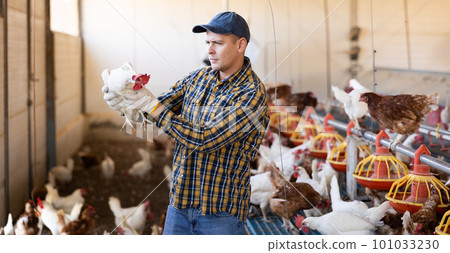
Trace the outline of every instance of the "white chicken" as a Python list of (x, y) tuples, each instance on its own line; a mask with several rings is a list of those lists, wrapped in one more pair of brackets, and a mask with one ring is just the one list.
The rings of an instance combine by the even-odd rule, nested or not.
[(316, 171), (320, 171), (317, 174), (319, 178), (318, 181), (320, 181), (320, 178), (325, 177), (327, 185), (328, 186), (330, 186), (330, 183), (333, 176), (338, 176), (338, 172), (334, 169), (332, 167), (329, 163), (328, 160), (330, 157), (332, 152), (332, 148), (335, 144), (335, 140), (331, 139), (330, 139), (326, 141), (327, 153), (327, 157), (325, 163), (322, 163), (320, 167), (318, 168), (319, 161), (315, 158), (312, 164), (312, 168), (316, 167), (315, 168)]
[(144, 149), (140, 148), (139, 147), (138, 152), (142, 159), (139, 161), (133, 164), (131, 168), (127, 170), (127, 174), (133, 176), (137, 176), (141, 178), (145, 176), (152, 169), (152, 165), (150, 160), (150, 156), (149, 152)]
[[(414, 133), (410, 135), (403, 141), (402, 145), (408, 147), (408, 148), (412, 148), (412, 144), (414, 143), (416, 136), (418, 136), (418, 134), (416, 133)], [(399, 152), (396, 152), (396, 158), (405, 163), (405, 164), (409, 164), (410, 163), (410, 159), (408, 156), (404, 155)]]
[(16, 234), (14, 232), (14, 228), (13, 221), (11, 213), (9, 213), (8, 216), (7, 224), (4, 226), (2, 230), (3, 230), (3, 234), (6, 235), (12, 235)]
[(350, 79), (348, 83), (349, 86), (359, 93), (361, 94), (363, 93), (370, 92), (372, 91), (366, 88), (366, 87), (362, 85), (355, 79)]
[(341, 199), (338, 182), (336, 176), (334, 176), (331, 181), (331, 186), (330, 193), (332, 208), (333, 211), (348, 212), (364, 217), (366, 213), (369, 208), (368, 207), (364, 202), (356, 200), (352, 201), (344, 201)]
[(358, 124), (358, 119), (363, 117), (368, 111), (368, 107), (367, 103), (359, 102), (361, 93), (355, 90), (353, 90), (348, 94), (344, 91), (335, 86), (331, 86), (333, 91), (336, 99), (343, 104), (345, 113), (346, 113), (350, 120), (354, 122), (356, 128), (360, 129), (359, 122)]
[(270, 200), (270, 196), (272, 193), (272, 187), (269, 175), (270, 175), (270, 171), (264, 173), (258, 174), (250, 177), (251, 192), (250, 197), (250, 203), (255, 205), (259, 205), (263, 216), (264, 221), (267, 221), (266, 211), (269, 206)]
[(103, 161), (101, 163), (101, 170), (105, 178), (105, 179), (109, 180), (113, 177), (115, 169), (115, 162), (111, 159), (113, 158), (109, 157), (107, 153), (105, 153), (105, 157)]
[[(294, 171), (294, 165), (298, 165), (302, 158), (301, 153), (302, 153), (308, 148), (310, 148), (310, 141), (308, 141), (303, 144), (288, 150), (281, 155), (283, 156), (279, 156), (273, 159), (268, 158), (262, 153), (260, 155), (268, 161), (273, 161), (276, 165), (283, 173), (286, 178), (290, 178)], [(279, 151), (276, 153), (279, 154)]]
[(339, 187), (336, 177), (333, 177), (331, 183), (331, 188), (330, 192), (332, 208), (333, 212), (348, 212), (359, 216), (367, 220), (375, 226), (383, 225), (378, 222), (383, 218), (388, 210), (392, 209), (388, 201), (383, 202), (382, 204), (376, 207), (369, 208), (364, 202), (356, 200), (350, 201), (343, 201), (340, 196)]
[[(151, 202), (147, 201), (139, 205), (134, 207), (122, 208), (121, 204), (119, 199), (115, 197), (109, 197), (109, 206), (115, 217), (115, 222), (116, 226), (123, 228), (121, 229), (132, 231), (134, 234), (134, 231), (139, 234), (143, 233), (145, 227), (145, 223), (150, 213), (150, 203)], [(126, 223), (122, 222), (126, 221)]]
[[(61, 165), (53, 167), (49, 172), (49, 178), (53, 178), (64, 185), (68, 183), (72, 180), (72, 175), (74, 167), (74, 160), (71, 158), (69, 158), (66, 163), (66, 166)], [(56, 187), (56, 184), (52, 186)]]
[[(156, 97), (146, 88), (141, 88), (135, 89), (136, 85), (140, 85), (135, 78), (140, 76), (134, 69), (131, 63), (125, 62), (122, 66), (112, 70), (106, 69), (102, 72), (102, 78), (104, 83), (107, 88), (107, 92), (113, 93), (122, 96), (127, 94), (146, 93), (145, 95), (150, 95), (152, 99)], [(132, 114), (132, 110), (127, 110), (128, 106), (123, 101), (119, 103), (118, 107), (120, 111), (125, 116), (126, 122), (124, 123), (130, 123), (130, 119), (133, 118)], [(145, 85), (150, 77), (150, 76), (146, 74), (142, 75), (145, 80), (143, 83)]]
[[(38, 211), (41, 213), (40, 218), (45, 226), (50, 229), (51, 233), (54, 235), (59, 235), (64, 226), (68, 223), (77, 219), (81, 210), (82, 204), (78, 204), (74, 206), (74, 210), (72, 211), (70, 215), (64, 213), (63, 209), (56, 210), (51, 203), (49, 203), (46, 201), (41, 201), (38, 197)], [(59, 212), (59, 216), (63, 218), (61, 221), (58, 217)]]
[(301, 217), (299, 222), (297, 216), (296, 224), (301, 224), (301, 228), (304, 232), (308, 233), (308, 229), (313, 229), (319, 232), (324, 235), (370, 235), (374, 234), (375, 226), (365, 219), (355, 214), (348, 212), (340, 212), (334, 211), (318, 217), (311, 217), (305, 218)]
[(287, 146), (282, 145), (280, 138), (276, 133), (270, 132), (270, 138), (272, 142), (271, 146), (269, 147), (262, 145), (260, 147), (259, 152), (261, 156), (258, 160), (258, 166), (257, 170), (251, 170), (252, 175), (253, 174), (259, 174), (265, 172), (264, 169), (272, 161), (279, 160), (281, 155), (286, 153), (290, 151), (290, 148), (286, 147)]
[[(328, 189), (327, 184), (326, 177), (319, 178), (317, 177), (319, 181), (315, 180), (316, 179), (311, 179), (306, 171), (303, 167), (300, 166), (296, 168), (298, 175), (298, 176), (296, 180), (297, 183), (307, 183), (312, 186), (314, 190), (320, 194), (323, 198), (328, 199)], [(316, 168), (312, 167), (312, 171), (313, 175), (318, 172), (317, 171), (317, 165)]]
[(77, 203), (81, 203), (81, 205), (83, 205), (85, 201), (84, 197), (86, 194), (86, 190), (85, 188), (81, 188), (77, 189), (69, 195), (64, 197), (59, 196), (58, 190), (52, 187), (51, 184), (46, 184), (47, 194), (45, 199), (47, 202), (52, 204), (56, 210), (61, 209), (63, 209), (65, 213), (71, 213), (73, 208)]

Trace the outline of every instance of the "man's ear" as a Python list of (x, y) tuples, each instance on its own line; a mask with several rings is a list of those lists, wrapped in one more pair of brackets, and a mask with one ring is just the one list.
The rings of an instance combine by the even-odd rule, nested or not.
[(239, 53), (244, 52), (247, 46), (247, 40), (244, 38), (240, 38), (238, 41), (238, 51)]

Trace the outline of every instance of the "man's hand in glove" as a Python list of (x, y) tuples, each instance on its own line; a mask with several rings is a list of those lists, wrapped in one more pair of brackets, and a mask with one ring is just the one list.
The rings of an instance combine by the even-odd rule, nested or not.
[(158, 103), (157, 99), (154, 96), (150, 91), (145, 88), (143, 88), (138, 91), (129, 92), (125, 94), (122, 95), (122, 99), (125, 105), (127, 110), (134, 110), (144, 114), (150, 114)]
[(123, 101), (121, 97), (121, 96), (118, 95), (109, 91), (109, 89), (107, 85), (105, 85), (102, 87), (102, 91), (104, 94), (104, 99), (111, 108), (117, 111), (122, 113), (121, 111), (122, 107), (121, 102)]

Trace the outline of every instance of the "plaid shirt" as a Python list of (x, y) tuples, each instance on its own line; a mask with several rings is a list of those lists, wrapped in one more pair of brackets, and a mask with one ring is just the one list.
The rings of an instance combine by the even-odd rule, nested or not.
[(166, 106), (156, 121), (156, 125), (176, 140), (174, 155), (172, 179), (172, 187), (170, 191), (170, 204), (176, 208), (180, 209), (192, 207), (201, 209), (203, 215), (225, 211), (242, 220), (246, 219), (248, 211), (250, 187), (250, 180), (249, 163), (254, 159), (269, 121), (268, 102), (264, 85), (252, 70), (250, 61), (246, 56), (243, 68), (231, 76), (221, 81), (218, 78), (218, 72), (206, 67), (193, 72), (179, 81), (167, 92), (158, 97), (159, 102)]

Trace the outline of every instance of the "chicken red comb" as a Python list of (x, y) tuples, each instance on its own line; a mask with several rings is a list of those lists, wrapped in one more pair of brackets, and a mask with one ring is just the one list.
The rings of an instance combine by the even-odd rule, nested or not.
[(294, 220), (295, 224), (298, 228), (301, 228), (302, 227), (302, 223), (305, 218), (306, 217), (301, 216), (303, 215), (298, 214), (297, 215)]
[(38, 205), (42, 210), (44, 208), (40, 198), (38, 196), (37, 202), (38, 200)]
[(84, 187), (82, 188), (81, 189), (81, 193), (83, 197), (87, 194), (87, 189), (88, 188)]
[(144, 205), (146, 212), (149, 208), (150, 206), (150, 202), (148, 199), (145, 203), (144, 201)]
[(306, 217), (300, 216), (302, 215), (297, 215), (294, 221), (295, 221), (296, 226), (306, 234), (310, 233), (309, 232), (309, 228), (303, 224), (303, 222), (305, 218)]
[(118, 235), (123, 235), (124, 233), (123, 229), (120, 227), (118, 227)]
[(134, 75), (133, 74), (132, 79), (135, 83), (134, 87), (132, 88), (135, 90), (140, 90), (143, 86), (143, 85), (147, 84), (150, 78), (150, 75), (144, 74), (137, 74), (139, 75)]

